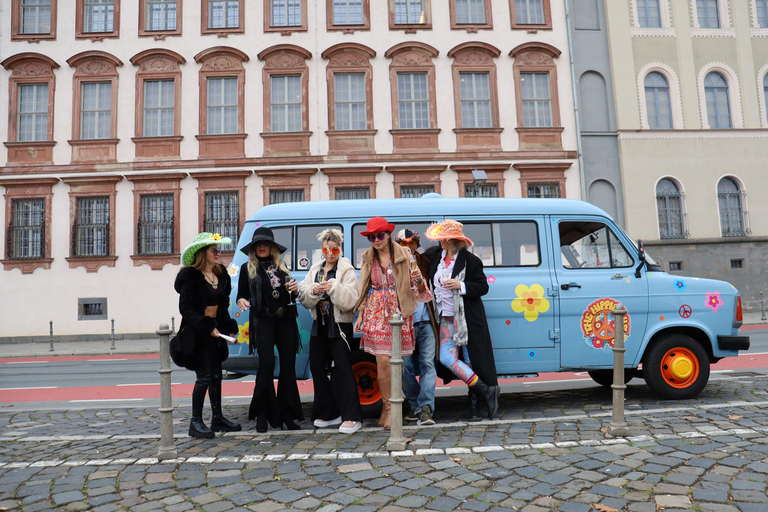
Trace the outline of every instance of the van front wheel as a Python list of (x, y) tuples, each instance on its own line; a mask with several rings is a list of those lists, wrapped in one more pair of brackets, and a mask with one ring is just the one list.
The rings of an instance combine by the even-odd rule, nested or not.
[(362, 418), (375, 418), (379, 417), (381, 413), (382, 403), (381, 394), (378, 386), (377, 371), (377, 366), (375, 357), (357, 348), (351, 354), (351, 359), (352, 369), (357, 386), (361, 409)]
[(696, 397), (707, 384), (710, 372), (710, 361), (705, 349), (691, 337), (680, 334), (671, 334), (659, 338), (647, 352), (643, 362), (643, 376), (650, 389), (665, 399), (686, 399)]

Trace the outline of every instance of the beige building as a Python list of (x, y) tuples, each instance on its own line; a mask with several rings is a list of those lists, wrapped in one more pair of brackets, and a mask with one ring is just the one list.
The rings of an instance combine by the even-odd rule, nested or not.
[[(245, 219), (263, 205), (276, 202), (374, 197), (407, 197), (435, 191), (447, 196), (580, 197), (576, 134), (564, 4), (547, 0), (162, 0), (13, 0), (0, 4), (0, 113), (5, 151), (0, 153), (0, 189), (3, 194), (2, 281), (0, 338), (47, 337), (50, 320), (57, 336), (108, 335), (112, 317), (118, 334), (149, 333), (178, 313), (174, 281), (182, 248), (202, 229), (236, 237)], [(475, 189), (472, 170), (485, 170), (487, 182)]]
[(768, 187), (768, 114), (765, 106), (768, 87), (768, 2), (761, 0), (605, 0), (613, 78), (627, 230), (636, 239), (642, 239), (649, 254), (662, 262), (664, 269), (688, 275), (729, 280), (740, 291), (746, 307), (759, 309), (759, 292), (765, 288), (767, 274), (768, 204), (761, 198)]

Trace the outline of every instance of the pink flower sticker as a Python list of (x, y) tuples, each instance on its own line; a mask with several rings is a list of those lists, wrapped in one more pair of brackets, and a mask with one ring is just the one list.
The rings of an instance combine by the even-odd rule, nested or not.
[(706, 292), (705, 295), (706, 299), (705, 300), (705, 306), (709, 308), (714, 312), (717, 312), (720, 306), (721, 307), (724, 303), (720, 296), (720, 292)]
[(496, 278), (492, 275), (487, 277), (487, 282), (491, 284), (492, 284), (496, 282)]

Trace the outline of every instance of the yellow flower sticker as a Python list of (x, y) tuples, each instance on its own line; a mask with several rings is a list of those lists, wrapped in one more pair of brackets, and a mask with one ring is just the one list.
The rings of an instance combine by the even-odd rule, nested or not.
[(544, 290), (542, 286), (538, 284), (533, 284), (530, 288), (523, 284), (519, 284), (515, 289), (517, 298), (512, 301), (511, 306), (516, 313), (523, 313), (526, 320), (530, 322), (537, 320), (539, 313), (543, 313), (549, 310), (550, 304), (548, 300), (544, 296)]
[(243, 344), (249, 344), (249, 322), (245, 322), (245, 325), (238, 325), (239, 332), (237, 338), (237, 342)]
[(220, 241), (222, 237), (221, 236), (220, 234), (216, 233), (214, 233), (212, 238), (216, 241)]

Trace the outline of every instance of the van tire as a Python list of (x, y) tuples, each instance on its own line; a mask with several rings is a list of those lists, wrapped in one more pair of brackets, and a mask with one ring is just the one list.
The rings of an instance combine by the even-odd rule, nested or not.
[[(614, 374), (613, 370), (594, 370), (587, 372), (594, 382), (602, 386), (610, 388), (613, 384)], [(628, 383), (635, 377), (635, 371), (625, 369), (624, 376), (624, 384)]]
[[(704, 347), (689, 336), (681, 334), (669, 334), (658, 338), (647, 351), (643, 359), (643, 376), (649, 388), (662, 398), (679, 400), (693, 398), (697, 396), (707, 384), (710, 373), (710, 360)], [(675, 365), (685, 375), (681, 376), (674, 374)]]
[(381, 394), (378, 386), (377, 373), (377, 366), (375, 357), (367, 353), (360, 349), (354, 349), (351, 354), (351, 362), (353, 374), (356, 382), (360, 403), (361, 414), (363, 418), (378, 418), (381, 413), (382, 405)]

